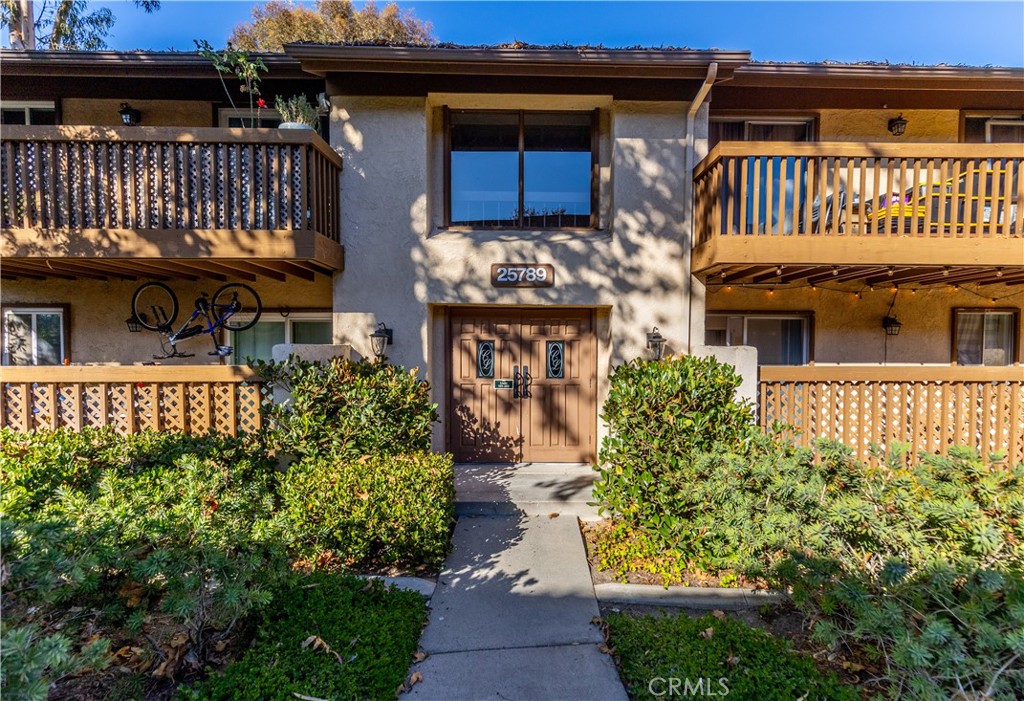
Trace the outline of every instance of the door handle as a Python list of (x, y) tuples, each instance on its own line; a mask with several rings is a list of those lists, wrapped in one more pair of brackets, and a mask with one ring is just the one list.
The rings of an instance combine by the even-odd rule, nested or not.
[(520, 388), (519, 390), (520, 374), (519, 367), (516, 365), (513, 370), (513, 398), (516, 399), (520, 398)]
[(530, 378), (528, 366), (524, 365), (522, 372), (522, 388), (520, 393), (522, 398), (530, 398)]

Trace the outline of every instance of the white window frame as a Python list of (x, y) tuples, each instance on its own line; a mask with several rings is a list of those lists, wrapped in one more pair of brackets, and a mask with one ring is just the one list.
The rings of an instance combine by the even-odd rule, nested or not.
[(2, 313), (2, 336), (3, 340), (2, 357), (2, 364), (8, 367), (11, 363), (8, 342), (7, 318), (8, 314), (32, 314), (32, 325), (30, 331), (30, 341), (32, 361), (31, 366), (39, 366), (38, 357), (37, 328), (37, 317), (42, 314), (57, 315), (60, 319), (60, 338), (59, 361), (63, 362), (67, 355), (68, 340), (67, 335), (67, 312), (65, 308), (60, 306), (4, 306)]
[[(285, 329), (285, 344), (293, 344), (293, 330), (292, 321), (324, 321), (332, 323), (332, 336), (333, 334), (333, 315), (332, 311), (314, 312), (292, 312), (283, 317), (279, 312), (271, 311), (262, 314), (257, 324), (265, 322), (272, 323), (284, 323)], [(227, 331), (226, 345), (234, 346), (234, 332)], [(239, 314), (238, 318), (244, 321), (252, 318), (251, 315)], [(233, 349), (231, 356), (235, 361), (234, 353)]]
[(706, 317), (722, 317), (726, 318), (725, 329), (725, 339), (727, 347), (732, 345), (729, 331), (730, 325), (729, 321), (733, 318), (738, 318), (742, 320), (742, 345), (750, 345), (748, 341), (748, 323), (750, 319), (763, 320), (798, 320), (803, 323), (802, 344), (801, 350), (803, 358), (801, 365), (808, 365), (811, 361), (810, 349), (811, 345), (812, 322), (810, 314), (804, 313), (791, 313), (793, 314), (734, 312), (725, 311), (723, 312), (708, 312)]
[[(997, 309), (954, 308), (954, 326), (955, 330), (952, 341), (952, 362), (963, 367), (1007, 367), (1012, 366), (1016, 363), (1016, 359), (1020, 319), (1020, 312), (1010, 309), (1001, 308)], [(960, 350), (959, 343), (961, 316), (972, 315), (979, 315), (983, 317), (991, 315), (1004, 315), (1010, 317), (1012, 325), (1010, 339), (1011, 343), (1005, 363), (1001, 365), (986, 365), (984, 361), (986, 325), (981, 323), (981, 354), (982, 362), (977, 364), (963, 364), (959, 362)]]
[(31, 101), (9, 100), (7, 101), (0, 101), (0, 109), (5, 110), (23, 109), (25, 116), (25, 121), (26, 125), (31, 125), (30, 118), (30, 109), (46, 109), (53, 110), (56, 116), (56, 106), (55, 102), (49, 101)]
[[(806, 142), (812, 142), (816, 140), (814, 130), (814, 118), (756, 118), (748, 119), (744, 118), (744, 141), (750, 141), (750, 126), (783, 126), (802, 125), (807, 127), (808, 138)], [(741, 121), (740, 120), (724, 120), (722, 121)]]
[[(228, 128), (230, 118), (239, 118), (245, 120), (251, 119), (253, 115), (249, 108), (220, 108), (218, 111), (218, 125), (222, 128)], [(257, 109), (257, 119), (276, 119), (283, 120), (280, 114), (275, 108), (267, 108)]]
[(992, 143), (992, 126), (1024, 127), (1024, 119), (1018, 118), (995, 117), (993, 118), (986, 119), (985, 126), (985, 135), (986, 143)]
[(814, 116), (800, 117), (783, 117), (735, 115), (735, 117), (726, 114), (709, 117), (709, 122), (727, 122), (731, 123), (742, 122), (744, 141), (749, 141), (750, 125), (765, 126), (792, 125), (806, 125), (808, 132), (808, 144), (818, 140), (815, 128), (816, 121)]

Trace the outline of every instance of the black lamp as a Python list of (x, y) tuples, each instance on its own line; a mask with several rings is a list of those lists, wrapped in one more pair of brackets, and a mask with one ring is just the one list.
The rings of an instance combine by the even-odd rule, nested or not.
[(658, 327), (654, 326), (652, 331), (646, 334), (646, 347), (651, 353), (653, 360), (658, 361), (662, 359), (667, 341), (660, 333)]
[(377, 324), (376, 330), (370, 334), (371, 348), (374, 355), (379, 361), (385, 354), (387, 346), (393, 344), (393, 331), (382, 322)]
[(899, 335), (902, 324), (896, 317), (890, 316), (885, 316), (881, 322), (887, 336), (895, 336)]
[(142, 331), (143, 327), (141, 322), (139, 318), (133, 312), (129, 318), (125, 320), (129, 332), (134, 333), (138, 333)]
[(139, 124), (141, 120), (141, 113), (137, 110), (131, 107), (129, 103), (125, 102), (120, 105), (119, 113), (122, 123), (126, 126), (135, 126)]
[(898, 137), (904, 134), (908, 123), (901, 113), (896, 117), (888, 120), (888, 129), (892, 135)]

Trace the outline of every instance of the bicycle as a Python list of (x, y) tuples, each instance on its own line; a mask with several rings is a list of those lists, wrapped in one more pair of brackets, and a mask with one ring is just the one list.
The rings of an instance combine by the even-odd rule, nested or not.
[[(134, 293), (132, 299), (132, 314), (142, 327), (161, 334), (161, 349), (165, 355), (152, 357), (157, 359), (194, 357), (195, 353), (189, 354), (179, 352), (176, 345), (180, 341), (208, 333), (213, 341), (214, 350), (207, 355), (225, 357), (233, 351), (233, 347), (218, 344), (215, 334), (220, 329), (243, 331), (255, 325), (261, 315), (262, 303), (257, 293), (250, 286), (240, 283), (229, 283), (219, 288), (210, 299), (207, 293), (201, 293), (194, 303), (195, 308), (189, 318), (177, 331), (173, 330), (179, 309), (178, 299), (170, 287), (163, 283), (154, 281), (142, 284)], [(252, 315), (244, 319), (236, 318), (239, 314)]]

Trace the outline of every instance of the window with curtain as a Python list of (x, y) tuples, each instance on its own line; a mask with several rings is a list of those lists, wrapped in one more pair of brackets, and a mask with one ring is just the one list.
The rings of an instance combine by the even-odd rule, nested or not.
[(1013, 310), (955, 310), (955, 333), (954, 356), (958, 365), (1009, 366), (1014, 362), (1018, 317), (1018, 313)]
[(963, 142), (968, 143), (1024, 143), (1024, 119), (1017, 117), (998, 117), (990, 115), (986, 116), (969, 116), (964, 118), (964, 127)]
[(333, 338), (331, 314), (327, 313), (294, 313), (288, 317), (281, 317), (273, 313), (265, 313), (259, 322), (251, 328), (244, 331), (232, 333), (228, 344), (233, 346), (232, 361), (238, 363), (244, 362), (246, 358), (262, 360), (271, 360), (273, 346), (280, 344), (331, 344)]
[(705, 326), (705, 345), (731, 346), (746, 345), (755, 347), (758, 352), (758, 363), (762, 365), (803, 365), (809, 361), (810, 331), (809, 314), (791, 315), (763, 314), (708, 314)]
[(67, 356), (66, 315), (64, 308), (58, 307), (12, 307), (3, 309), (3, 365), (61, 365)]

